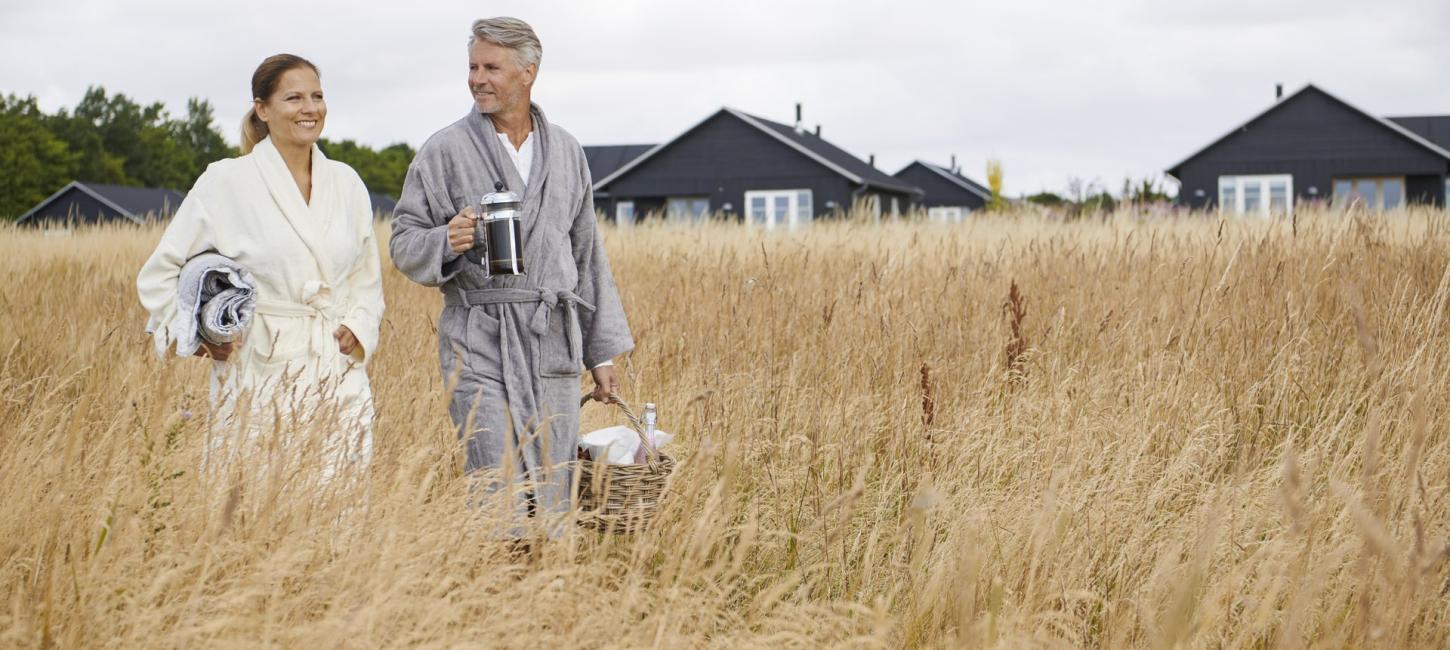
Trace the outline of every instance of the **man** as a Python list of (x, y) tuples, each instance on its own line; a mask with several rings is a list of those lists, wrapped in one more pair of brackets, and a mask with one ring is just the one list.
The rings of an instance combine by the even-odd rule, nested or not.
[[(445, 302), (438, 324), (440, 361), (445, 383), (452, 386), (449, 414), (466, 446), (466, 471), (486, 471), (480, 485), (487, 494), (509, 489), (514, 516), (566, 513), (570, 505), (570, 463), (577, 455), (581, 369), (590, 367), (595, 384), (592, 397), (606, 401), (617, 388), (612, 359), (633, 349), (633, 342), (595, 221), (589, 169), (581, 147), (571, 135), (548, 121), (530, 97), (541, 59), (541, 44), (529, 24), (511, 17), (475, 21), (469, 41), (469, 88), (475, 103), (464, 117), (431, 136), (411, 163), (394, 216), (390, 249), (395, 266), (416, 283), (441, 288)], [(481, 197), (501, 187), (520, 195), (525, 275), (488, 277), (475, 248), (475, 221)], [(505, 535), (525, 536), (521, 523)]]

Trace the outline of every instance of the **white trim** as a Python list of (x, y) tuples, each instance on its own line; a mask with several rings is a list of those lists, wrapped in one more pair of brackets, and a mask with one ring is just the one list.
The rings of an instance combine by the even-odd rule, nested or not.
[[(1285, 185), (1285, 205), (1283, 215), (1293, 215), (1295, 196), (1293, 184), (1293, 176), (1289, 174), (1269, 174), (1267, 175), (1220, 175), (1217, 180), (1216, 199), (1220, 211), (1230, 214), (1268, 218), (1276, 216), (1271, 204), (1271, 183), (1282, 181)], [(1245, 188), (1252, 184), (1259, 190), (1259, 206), (1252, 212), (1245, 210)], [(1223, 201), (1223, 190), (1226, 181), (1232, 184), (1234, 191), (1234, 206), (1224, 206)]]
[[(631, 200), (624, 200), (615, 203), (614, 224), (619, 228), (631, 228), (634, 224), (636, 218), (635, 209), (635, 202)], [(626, 221), (621, 221), (621, 210), (627, 206), (630, 218)]]
[[(793, 231), (810, 225), (814, 218), (814, 198), (812, 190), (805, 188), (794, 189), (762, 190), (747, 190), (744, 194), (745, 211), (744, 220), (747, 228), (762, 227), (766, 230), (774, 230), (778, 221), (786, 230)], [(765, 202), (765, 221), (761, 224), (755, 224), (752, 202), (757, 197)], [(781, 215), (774, 214), (775, 202), (776, 198), (787, 198), (786, 214)], [(809, 198), (810, 204), (803, 203), (800, 199), (803, 194)], [(806, 214), (799, 214), (804, 210)]]
[(954, 224), (959, 224), (964, 222), (970, 210), (962, 206), (936, 206), (927, 208), (928, 221), (933, 223)]
[(1245, 128), (1250, 124), (1312, 88), (1351, 109), (1393, 130), (1399, 134), (1443, 157), (1450, 161), (1450, 152), (1407, 129), (1387, 119), (1369, 113), (1313, 84), (1309, 83), (1297, 91), (1279, 100), (1270, 106), (1195, 152), (1178, 163), (1167, 168), (1170, 173), (1217, 145), (1224, 140)]
[(985, 193), (970, 184), (965, 182), (954, 174), (927, 162), (919, 160), (915, 161), (928, 169), (942, 176), (948, 180), (984, 199), (990, 201), (991, 199), (990, 193)]
[(15, 223), (19, 225), (28, 220), (36, 213), (72, 188), (78, 189), (107, 207), (116, 211), (123, 217), (139, 225), (145, 223), (130, 211), (113, 202), (79, 181), (73, 181), (48, 197), (22, 216), (16, 219)]

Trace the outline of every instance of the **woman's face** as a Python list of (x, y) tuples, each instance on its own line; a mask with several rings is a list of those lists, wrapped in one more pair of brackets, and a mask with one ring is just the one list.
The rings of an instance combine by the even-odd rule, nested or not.
[(289, 70), (283, 74), (271, 97), (257, 100), (255, 106), (258, 117), (267, 123), (269, 133), (276, 145), (309, 147), (318, 140), (324, 126), (327, 110), (318, 75), (309, 67), (303, 66)]

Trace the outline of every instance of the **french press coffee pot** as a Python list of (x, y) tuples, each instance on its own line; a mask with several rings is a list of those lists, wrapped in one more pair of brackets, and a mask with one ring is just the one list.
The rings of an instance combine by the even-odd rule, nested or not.
[(496, 191), (483, 196), (481, 200), (480, 218), (475, 222), (475, 240), (483, 249), (483, 266), (490, 277), (497, 275), (525, 275), (524, 267), (520, 210), (520, 197), (513, 192), (503, 191), (501, 183), (496, 185)]

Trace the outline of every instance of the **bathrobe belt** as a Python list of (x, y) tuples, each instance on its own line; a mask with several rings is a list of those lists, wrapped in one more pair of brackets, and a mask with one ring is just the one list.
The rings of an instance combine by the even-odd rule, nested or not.
[[(494, 288), (493, 289), (459, 290), (445, 292), (445, 306), (464, 306), (472, 308), (488, 304), (539, 302), (529, 321), (529, 328), (536, 334), (542, 336), (547, 332), (549, 316), (554, 307), (563, 304), (573, 318), (568, 319), (570, 323), (577, 323), (577, 308), (582, 308), (592, 312), (596, 308), (571, 291), (565, 290)], [(575, 335), (573, 343), (580, 339)]]
[(337, 350), (334, 333), (345, 317), (345, 312), (334, 303), (331, 287), (322, 281), (312, 280), (303, 285), (303, 302), (261, 298), (257, 298), (255, 314), (272, 317), (299, 318), (309, 319), (309, 348), (311, 353), (320, 357)]

